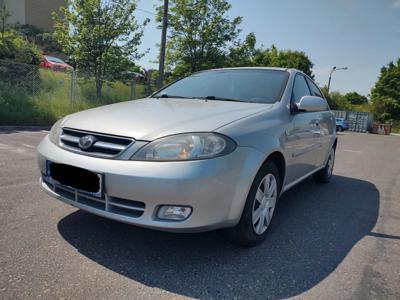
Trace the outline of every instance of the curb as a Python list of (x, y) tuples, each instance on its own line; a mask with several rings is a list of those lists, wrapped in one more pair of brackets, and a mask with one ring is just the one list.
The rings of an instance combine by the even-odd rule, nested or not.
[(51, 126), (0, 126), (0, 132), (3, 131), (40, 131), (44, 130), (46, 131), (50, 130)]

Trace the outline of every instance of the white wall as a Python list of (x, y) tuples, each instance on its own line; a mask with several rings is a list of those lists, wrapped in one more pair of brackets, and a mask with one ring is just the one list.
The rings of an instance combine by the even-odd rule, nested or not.
[(25, 0), (0, 0), (0, 5), (2, 1), (6, 6), (8, 10), (11, 15), (8, 19), (8, 22), (14, 24), (14, 23), (18, 23), (25, 24), (26, 20), (25, 15)]

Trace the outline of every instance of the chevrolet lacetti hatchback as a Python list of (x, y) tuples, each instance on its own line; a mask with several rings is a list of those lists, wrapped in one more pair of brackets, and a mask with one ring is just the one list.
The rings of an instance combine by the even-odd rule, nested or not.
[(233, 68), (203, 71), (175, 82), (145, 99), (119, 103), (92, 109), (70, 115), (57, 122), (38, 147), (38, 161), (41, 173), (41, 183), (45, 191), (54, 197), (83, 210), (108, 218), (153, 229), (178, 232), (196, 232), (224, 228), (228, 230), (232, 239), (245, 245), (255, 245), (264, 239), (272, 219), (279, 195), (312, 174), (317, 182), (328, 182), (332, 174), (335, 156), (336, 141), (335, 118), (321, 92), (309, 77), (297, 70), (268, 68)]

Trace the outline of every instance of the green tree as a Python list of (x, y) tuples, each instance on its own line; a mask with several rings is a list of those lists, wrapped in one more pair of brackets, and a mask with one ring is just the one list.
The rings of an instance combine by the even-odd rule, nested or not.
[(302, 71), (313, 78), (312, 70), (313, 64), (307, 55), (303, 51), (283, 50), (279, 50), (276, 46), (272, 45), (271, 48), (263, 49), (265, 48), (256, 48), (256, 37), (253, 32), (246, 36), (245, 41), (236, 41), (230, 49), (228, 56), (227, 64), (234, 67), (239, 66), (254, 66), (273, 67), (294, 68)]
[[(169, 12), (169, 32), (167, 46), (167, 70), (173, 70), (173, 77), (179, 77), (187, 75), (200, 70), (225, 66), (226, 61), (226, 57), (229, 47), (236, 39), (240, 31), (237, 27), (241, 22), (242, 18), (238, 17), (231, 19), (226, 16), (226, 14), (232, 6), (225, 0), (171, 0)], [(158, 11), (157, 21), (161, 22), (162, 16), (162, 10), (161, 6)]]
[(378, 119), (382, 121), (393, 120), (400, 120), (400, 57), (395, 64), (392, 62), (382, 68), (379, 78), (371, 92), (371, 98), (373, 105), (374, 111)]
[(227, 59), (227, 64), (232, 67), (241, 67), (254, 66), (254, 56), (256, 52), (256, 37), (254, 33), (249, 33), (246, 37), (244, 41), (235, 41), (233, 45), (229, 50), (229, 53)]
[(256, 66), (279, 67), (286, 68), (292, 68), (297, 69), (302, 71), (306, 74), (313, 78), (314, 77), (312, 73), (313, 64), (307, 55), (303, 51), (285, 50), (279, 50), (276, 46), (272, 45), (271, 48), (263, 49), (261, 48), (256, 50), (253, 59), (253, 65)]
[(321, 88), (321, 90), (325, 97), (328, 102), (329, 105), (332, 110), (352, 110), (352, 106), (350, 102), (348, 101), (344, 95), (339, 92), (332, 92), (328, 93), (328, 91), (327, 86), (325, 86)]
[(73, 63), (78, 70), (86, 72), (95, 78), (97, 99), (101, 98), (103, 82), (107, 81), (111, 82), (118, 79), (134, 66), (134, 61), (141, 57), (138, 51), (138, 46), (143, 35), (143, 29), (149, 20), (145, 20), (144, 24), (139, 25), (134, 15), (137, 5), (137, 0), (70, 0), (68, 8), (62, 7), (61, 14), (54, 14), (55, 26), (54, 38), (70, 58)]
[(367, 104), (368, 102), (368, 101), (367, 97), (364, 96), (359, 94), (356, 92), (350, 92), (344, 95), (344, 96), (346, 100), (350, 103), (354, 105), (358, 105)]

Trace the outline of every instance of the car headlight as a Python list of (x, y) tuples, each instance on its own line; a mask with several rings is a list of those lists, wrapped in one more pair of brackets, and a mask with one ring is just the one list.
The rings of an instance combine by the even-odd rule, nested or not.
[(220, 134), (210, 133), (185, 133), (161, 138), (146, 145), (133, 155), (131, 160), (152, 161), (172, 161), (195, 160), (213, 158), (231, 153), (236, 147), (235, 142), (229, 138)]
[(57, 145), (59, 144), (59, 137), (61, 134), (61, 124), (63, 119), (60, 119), (53, 125), (50, 131), (49, 136), (50, 141)]

